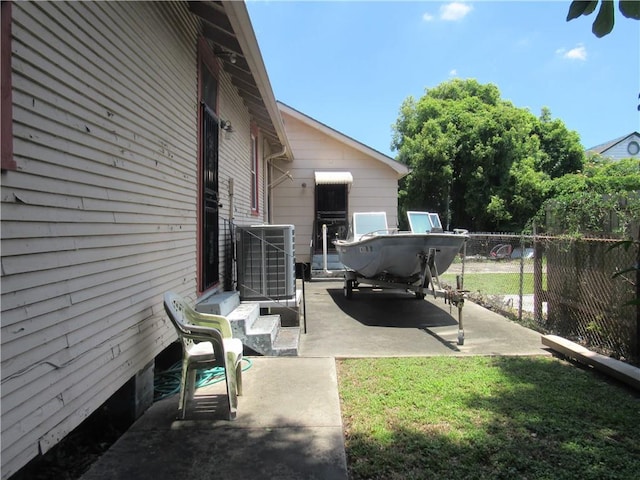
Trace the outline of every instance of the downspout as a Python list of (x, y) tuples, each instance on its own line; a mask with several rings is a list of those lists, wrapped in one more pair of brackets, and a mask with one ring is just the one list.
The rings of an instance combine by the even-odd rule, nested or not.
[(279, 152), (268, 155), (265, 159), (265, 160), (267, 163), (276, 158), (285, 155), (287, 152), (287, 147), (283, 145), (283, 149)]
[[(273, 177), (272, 173), (274, 166), (271, 162), (276, 158), (283, 156), (287, 153), (287, 148), (285, 144), (281, 151), (268, 155), (265, 159), (265, 163), (270, 169), (270, 176)], [(267, 200), (268, 204), (267, 209), (267, 223), (271, 224), (273, 215), (272, 214), (272, 206), (271, 208), (272, 199), (273, 181), (267, 184)]]

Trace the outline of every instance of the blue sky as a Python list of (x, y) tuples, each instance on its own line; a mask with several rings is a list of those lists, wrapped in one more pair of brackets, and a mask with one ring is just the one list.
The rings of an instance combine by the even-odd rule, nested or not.
[(392, 124), (396, 121), (401, 104), (408, 97), (420, 98), (428, 90), (452, 78), (473, 78), (484, 84), (493, 83), (499, 88), (502, 98), (538, 116), (545, 106), (570, 129), (578, 133), (586, 149), (640, 129), (639, 95), (640, 91), (640, 22), (622, 17), (617, 8), (613, 33), (599, 39), (590, 31), (595, 14), (565, 22), (569, 1), (484, 1), (462, 2), (408, 1), (282, 1), (248, 0), (247, 7), (274, 93), (278, 100), (391, 157)]

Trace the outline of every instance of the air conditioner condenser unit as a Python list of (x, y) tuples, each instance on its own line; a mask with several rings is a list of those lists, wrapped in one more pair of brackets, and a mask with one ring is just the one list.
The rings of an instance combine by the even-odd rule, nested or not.
[(274, 300), (295, 298), (296, 293), (295, 276), (295, 238), (294, 225), (253, 225), (236, 227), (236, 242), (238, 265), (238, 286), (241, 300)]

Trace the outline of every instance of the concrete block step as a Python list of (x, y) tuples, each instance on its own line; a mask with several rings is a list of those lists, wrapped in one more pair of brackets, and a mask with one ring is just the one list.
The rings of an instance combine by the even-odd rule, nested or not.
[[(333, 271), (334, 270), (340, 270), (344, 269), (343, 263), (342, 265), (337, 254), (327, 254), (327, 270)], [(324, 259), (323, 255), (314, 254), (312, 259), (312, 263), (311, 267), (313, 271), (314, 270), (320, 271), (324, 270)]]
[(311, 270), (311, 278), (343, 278), (345, 270), (341, 267), (342, 268), (327, 271), (321, 270)]
[(282, 327), (281, 315), (277, 314), (260, 315), (261, 304), (256, 302), (244, 302), (226, 316), (231, 324), (234, 337), (240, 339), (244, 345), (259, 354), (267, 356), (297, 356), (298, 348), (300, 331), (299, 327)]
[(250, 337), (264, 336), (269, 338), (269, 342), (272, 344), (275, 339), (278, 330), (280, 326), (280, 319), (279, 315), (262, 315), (257, 318), (246, 332), (247, 336)]
[(227, 316), (232, 326), (234, 332), (234, 336), (243, 337), (259, 317), (260, 313), (259, 305), (246, 303), (241, 303), (231, 312)]
[(279, 330), (273, 343), (273, 348), (272, 355), (277, 356), (297, 356), (299, 351), (300, 333), (300, 327), (281, 327)]
[(200, 301), (195, 306), (195, 310), (202, 313), (206, 313), (225, 316), (229, 315), (233, 311), (240, 305), (240, 296), (238, 291), (228, 291), (226, 292), (220, 292), (207, 297)]

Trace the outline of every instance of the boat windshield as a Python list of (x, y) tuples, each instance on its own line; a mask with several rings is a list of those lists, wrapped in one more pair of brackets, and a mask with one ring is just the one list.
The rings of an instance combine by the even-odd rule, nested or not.
[(429, 216), (431, 224), (433, 229), (442, 229), (442, 226), (439, 217), (440, 216), (436, 213), (430, 213)]
[(409, 220), (411, 232), (414, 233), (423, 233), (431, 231), (431, 224), (429, 220), (429, 214), (426, 212), (420, 212), (409, 211), (407, 214)]
[(353, 217), (354, 217), (353, 225), (354, 231), (354, 238), (358, 239), (363, 235), (375, 232), (382, 233), (386, 233), (387, 229), (386, 214), (385, 212), (365, 212), (363, 213), (354, 213)]
[(427, 233), (433, 231), (442, 231), (442, 226), (438, 214), (436, 213), (413, 211), (408, 211), (407, 214), (412, 234), (413, 233)]

